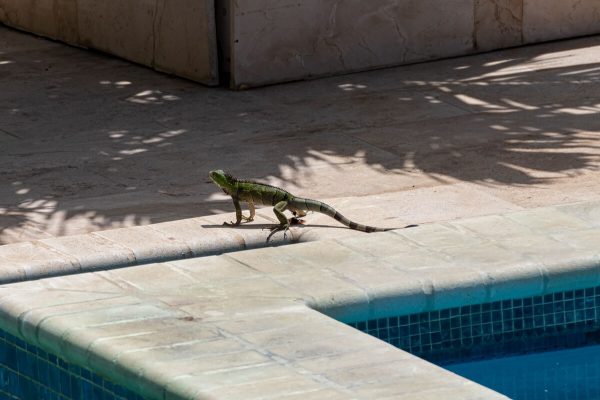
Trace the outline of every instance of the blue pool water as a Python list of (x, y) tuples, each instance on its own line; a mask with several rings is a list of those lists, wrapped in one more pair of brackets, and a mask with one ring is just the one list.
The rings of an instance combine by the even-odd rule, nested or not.
[(443, 366), (447, 369), (506, 395), (515, 400), (556, 400), (560, 399), (583, 400), (600, 399), (600, 345), (579, 348), (530, 354), (526, 355), (448, 365)]

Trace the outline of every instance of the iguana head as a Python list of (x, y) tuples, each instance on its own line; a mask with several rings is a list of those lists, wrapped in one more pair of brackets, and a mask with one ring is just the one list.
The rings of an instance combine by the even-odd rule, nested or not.
[(231, 194), (234, 190), (236, 179), (222, 170), (214, 170), (209, 173), (210, 179), (226, 193)]

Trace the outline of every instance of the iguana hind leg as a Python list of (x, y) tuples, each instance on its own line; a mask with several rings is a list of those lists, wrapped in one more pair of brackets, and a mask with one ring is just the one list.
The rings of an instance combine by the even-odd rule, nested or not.
[(250, 213), (248, 217), (247, 217), (242, 214), (241, 218), (245, 221), (248, 222), (250, 222), (254, 220), (255, 212), (255, 208), (254, 204), (252, 200), (247, 201), (247, 202)]
[(288, 205), (287, 201), (281, 201), (274, 206), (273, 211), (280, 222), (280, 224), (275, 226), (276, 227), (271, 228), (271, 232), (267, 239), (267, 243), (273, 235), (277, 232), (282, 231), (284, 232), (284, 239), (286, 238), (288, 229), (289, 231), (290, 223), (284, 213)]

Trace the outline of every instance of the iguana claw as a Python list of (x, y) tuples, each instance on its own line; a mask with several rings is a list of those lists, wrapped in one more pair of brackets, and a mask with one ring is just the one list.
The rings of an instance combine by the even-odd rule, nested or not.
[(272, 231), (271, 232), (267, 238), (266, 242), (268, 243), (272, 236), (276, 233), (283, 230), (284, 236), (284, 241), (287, 237), (287, 233), (289, 230), (289, 224), (285, 225), (278, 225), (270, 229)]

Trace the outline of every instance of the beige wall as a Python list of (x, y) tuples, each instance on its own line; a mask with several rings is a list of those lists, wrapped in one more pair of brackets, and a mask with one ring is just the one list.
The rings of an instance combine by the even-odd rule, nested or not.
[(77, 44), (77, 21), (76, 2), (73, 0), (0, 0), (0, 21), (8, 25), (67, 42), (73, 44)]
[(550, 40), (600, 33), (600, 0), (525, 0), (523, 8), (523, 35), (524, 43), (533, 43)]
[(8, 25), (72, 44), (101, 50), (156, 69), (178, 75), (209, 85), (218, 84), (218, 75), (214, 7), (212, 0), (12, 0), (0, 0), (0, 21)]
[(401, 1), (373, 0), (238, 0), (233, 11), (233, 34), (236, 41), (232, 46), (234, 52), (232, 72), (237, 85), (248, 85), (272, 83), (284, 80), (361, 70), (366, 68), (386, 66), (438, 58), (468, 52), (472, 47), (473, 14), (464, 12), (471, 4), (473, 0), (405, 0)]
[[(600, 0), (103, 0), (0, 0), (0, 22), (73, 44), (102, 50), (145, 65), (210, 85), (218, 84), (218, 60), (215, 22), (219, 22), (219, 40), (224, 53), (220, 65), (227, 73), (231, 87), (240, 88), (417, 62), (588, 34), (600, 33)], [(213, 1), (217, 1), (216, 21)]]
[(383, 67), (503, 48), (554, 39), (571, 37), (600, 32), (600, 0), (301, 0), (220, 0), (229, 8), (230, 30), (230, 43), (226, 44), (232, 62), (229, 70), (231, 86), (240, 88)]
[(474, 5), (474, 13), (475, 17), (473, 30), (474, 34), (474, 49), (480, 51), (484, 51), (515, 46), (522, 44), (523, 0), (475, 0)]

